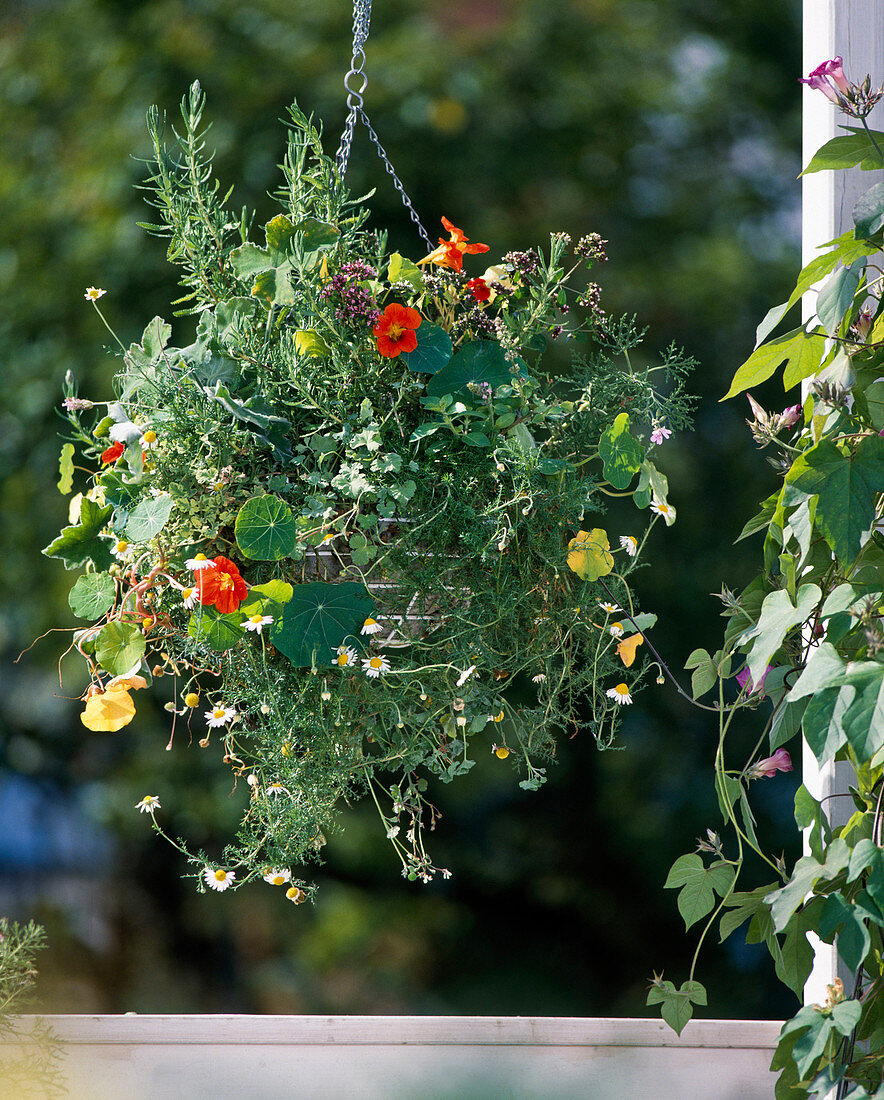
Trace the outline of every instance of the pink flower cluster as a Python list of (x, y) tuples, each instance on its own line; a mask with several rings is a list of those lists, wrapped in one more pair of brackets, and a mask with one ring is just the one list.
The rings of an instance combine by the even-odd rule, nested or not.
[(843, 105), (843, 97), (850, 89), (850, 85), (843, 72), (843, 58), (839, 56), (832, 59), (824, 61), (805, 78), (800, 78), (800, 82), (808, 85), (813, 89), (821, 91), (832, 102), (837, 105)]

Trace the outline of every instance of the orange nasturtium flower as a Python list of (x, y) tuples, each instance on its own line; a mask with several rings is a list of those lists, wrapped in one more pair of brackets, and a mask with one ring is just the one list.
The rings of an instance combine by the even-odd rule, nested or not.
[(101, 455), (101, 462), (104, 464), (113, 464), (123, 455), (125, 448), (123, 442), (117, 441), (107, 448)]
[(212, 605), (223, 614), (229, 614), (237, 611), (241, 602), (247, 597), (248, 589), (236, 565), (226, 557), (216, 556), (210, 565), (199, 570), (196, 574), (196, 585), (200, 602), (204, 605)]
[(460, 229), (453, 225), (444, 215), (441, 220), (444, 227), (450, 234), (450, 238), (447, 242), (443, 238), (439, 238), (439, 246), (428, 255), (418, 262), (418, 264), (433, 263), (439, 266), (448, 267), (458, 272), (462, 271), (463, 259), (464, 254), (475, 254), (489, 251), (489, 245), (477, 243), (467, 243), (469, 240)]
[(414, 351), (417, 346), (416, 330), (422, 322), (421, 314), (413, 308), (391, 303), (386, 308), (371, 330), (376, 338), (379, 355), (392, 358), (402, 353)]

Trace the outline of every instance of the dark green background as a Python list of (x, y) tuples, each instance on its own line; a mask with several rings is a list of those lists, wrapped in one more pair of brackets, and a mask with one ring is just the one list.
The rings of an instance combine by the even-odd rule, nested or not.
[[(145, 793), (159, 794), (168, 828), (216, 852), (240, 810), (221, 762), (182, 740), (167, 754), (165, 714), (142, 701), (134, 724), (118, 735), (90, 735), (77, 720), (78, 673), (72, 661), (61, 692), (55, 667), (65, 635), (49, 635), (13, 665), (16, 654), (46, 629), (73, 624), (65, 599), (74, 576), (38, 554), (64, 521), (66, 502), (55, 490), (61, 380), (71, 368), (89, 397), (105, 397), (115, 364), (84, 288), (106, 287), (101, 305), (126, 344), (179, 293), (161, 244), (135, 226), (151, 217), (136, 187), (143, 175), (144, 112), (154, 102), (171, 113), (194, 77), (205, 87), (220, 180), (237, 183), (233, 201), (268, 215), (284, 138), (279, 120), (292, 96), (324, 121), (333, 151), (343, 119), (351, 16), (343, 0), (46, 1), (23, 4), (0, 18), (0, 320), (2, 524), (0, 822), (13, 818), (35, 842), (27, 849), (8, 834), (0, 846), (0, 909), (44, 921), (51, 937), (41, 972), (41, 1008), (52, 1012), (201, 1011), (641, 1015), (652, 967), (681, 983), (692, 943), (663, 884), (670, 862), (717, 820), (710, 777), (716, 727), (665, 688), (648, 688), (627, 716), (620, 748), (601, 756), (587, 739), (562, 740), (561, 762), (539, 794), (520, 793), (509, 766), (484, 753), (471, 775), (437, 794), (444, 815), (433, 841), (433, 855), (455, 875), (429, 887), (405, 883), (369, 811), (356, 807), (328, 846), (317, 906), (294, 908), (264, 883), (235, 894), (200, 896), (178, 880), (184, 864), (131, 808)], [(552, 229), (602, 233), (612, 261), (598, 271), (609, 311), (633, 313), (650, 326), (648, 354), (675, 340), (701, 361), (692, 386), (701, 399), (694, 432), (659, 449), (680, 521), (655, 532), (639, 583), (644, 606), (660, 615), (655, 642), (678, 669), (692, 648), (717, 646), (720, 605), (709, 593), (750, 580), (760, 548), (731, 542), (775, 480), (746, 431), (742, 401), (717, 404), (769, 304), (786, 298), (798, 263), (800, 6), (796, 0), (458, 0), (441, 4), (377, 0), (368, 53), (367, 110), (433, 237), (444, 214), (492, 252), (544, 242)], [(742, 947), (739, 933), (722, 949), (711, 948), (698, 975), (710, 987), (709, 1015), (774, 1017), (792, 1012), (792, 997), (779, 991), (763, 949)], [(348, 180), (357, 193), (376, 186), (376, 224), (390, 226), (392, 243), (415, 258), (423, 251), (363, 131), (357, 131)], [(795, 844), (790, 809), (794, 775), (757, 784), (764, 826), (776, 850)], [(776, 408), (784, 401), (773, 382), (754, 396)], [(189, 343), (187, 319), (176, 322), (174, 343)]]

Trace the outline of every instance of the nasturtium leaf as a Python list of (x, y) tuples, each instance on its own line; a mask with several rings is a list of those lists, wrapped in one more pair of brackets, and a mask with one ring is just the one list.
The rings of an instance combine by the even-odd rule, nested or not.
[(711, 912), (715, 904), (715, 894), (724, 897), (733, 883), (735, 875), (734, 866), (723, 861), (717, 861), (707, 868), (698, 854), (692, 853), (680, 857), (674, 863), (664, 884), (664, 888), (680, 888), (677, 904), (687, 929)]
[(287, 603), (293, 595), (293, 586), (287, 582), (278, 579), (252, 586), (245, 601), (240, 605), (239, 612), (241, 618), (257, 614), (277, 613), (281, 605)]
[(615, 489), (626, 489), (641, 468), (645, 453), (643, 446), (629, 433), (629, 413), (620, 413), (609, 428), (602, 434), (599, 445), (599, 453), (603, 463), (604, 476)]
[(82, 724), (92, 732), (116, 732), (130, 723), (136, 712), (135, 705), (127, 688), (122, 686), (109, 686), (105, 692), (91, 695), (87, 698), (85, 708), (80, 717)]
[(59, 472), (60, 476), (57, 486), (60, 492), (65, 495), (71, 492), (73, 487), (73, 476), (74, 470), (73, 459), (75, 451), (74, 445), (70, 443), (65, 443), (62, 447), (59, 462)]
[[(427, 397), (437, 398), (447, 394), (457, 394), (466, 389), (470, 383), (481, 384), (486, 382), (493, 390), (512, 381), (513, 372), (501, 346), (496, 341), (482, 340), (463, 344), (446, 365), (435, 373), (428, 383), (426, 389)], [(524, 364), (517, 359), (516, 372), (524, 374)]]
[(335, 583), (313, 582), (294, 586), (293, 595), (285, 605), (282, 615), (267, 630), (270, 642), (291, 661), (295, 667), (324, 667), (333, 664), (336, 649), (344, 643), (358, 640), (360, 631), (365, 619), (372, 616), (374, 603), (364, 585), (354, 582)]
[(568, 566), (583, 579), (593, 581), (612, 572), (615, 560), (610, 552), (610, 545), (607, 533), (604, 529), (594, 529), (590, 532), (580, 531), (568, 544), (569, 553), (567, 559)]
[(195, 609), (191, 615), (188, 627), (189, 636), (207, 645), (214, 651), (222, 652), (236, 645), (244, 636), (245, 632), (241, 624), (245, 616), (241, 610), (228, 614), (222, 614), (213, 607), (206, 606)]
[(71, 609), (78, 618), (93, 620), (100, 618), (114, 605), (116, 592), (114, 580), (107, 572), (85, 574), (78, 578), (70, 592), (68, 598)]
[(642, 634), (635, 634), (630, 636), (622, 638), (617, 645), (617, 653), (625, 667), (631, 667), (635, 661), (637, 648), (643, 644), (644, 640)]
[(137, 504), (129, 513), (125, 529), (126, 538), (134, 543), (144, 542), (156, 536), (162, 529), (170, 517), (173, 506), (173, 499), (169, 494), (163, 493), (155, 497), (148, 497)]
[(868, 135), (864, 130), (852, 127), (844, 127), (852, 132), (831, 139), (818, 149), (801, 175), (822, 171), (849, 168), (859, 165), (864, 170), (874, 170), (881, 168), (881, 158), (874, 142), (884, 143), (884, 134), (871, 130)]
[(66, 569), (75, 569), (91, 563), (100, 571), (107, 570), (113, 562), (108, 541), (97, 536), (105, 528), (113, 513), (113, 508), (109, 506), (101, 506), (83, 496), (80, 502), (79, 522), (63, 528), (61, 532), (42, 552), (46, 556), (57, 557), (62, 560)]
[(95, 655), (101, 666), (113, 676), (121, 676), (138, 664), (145, 652), (146, 646), (145, 638), (138, 626), (132, 623), (111, 622), (104, 625), (95, 637)]
[(326, 358), (329, 353), (329, 348), (323, 339), (312, 329), (296, 331), (294, 338), (295, 350), (298, 355), (311, 358)]
[(854, 561), (874, 525), (877, 499), (884, 484), (884, 438), (878, 435), (863, 437), (853, 454), (845, 454), (832, 442), (825, 440), (806, 451), (796, 459), (786, 477), (786, 490), (793, 501), (805, 496), (818, 495), (816, 523), (838, 559), (847, 565)]
[(855, 204), (852, 213), (857, 238), (869, 238), (877, 234), (884, 225), (884, 183), (877, 183), (861, 195)]
[(866, 259), (862, 258), (847, 266), (842, 266), (831, 274), (818, 292), (816, 308), (817, 314), (829, 336), (835, 336), (845, 315), (852, 305), (859, 283), (861, 274), (865, 267)]
[(243, 504), (237, 515), (234, 528), (237, 545), (245, 556), (254, 560), (277, 561), (291, 555), (297, 543), (297, 522), (288, 505), (279, 498), (269, 494), (253, 496)]
[(435, 374), (449, 363), (453, 354), (453, 346), (450, 336), (441, 326), (424, 321), (416, 331), (417, 345), (413, 352), (401, 353), (401, 358), (410, 370), (422, 373)]
[(692, 1004), (703, 1006), (708, 1002), (705, 988), (698, 981), (685, 981), (679, 990), (675, 989), (674, 984), (669, 980), (656, 979), (649, 991), (646, 1004), (651, 1005), (660, 1004), (662, 1019), (679, 1035), (692, 1017), (693, 1013)]

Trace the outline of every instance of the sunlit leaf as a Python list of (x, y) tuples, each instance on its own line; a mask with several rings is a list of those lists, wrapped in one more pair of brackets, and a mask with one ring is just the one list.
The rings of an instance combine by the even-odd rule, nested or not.
[(593, 581), (612, 572), (615, 560), (610, 552), (610, 545), (607, 532), (602, 529), (594, 529), (590, 532), (580, 531), (568, 544), (569, 553), (567, 559), (568, 566), (582, 578)]

